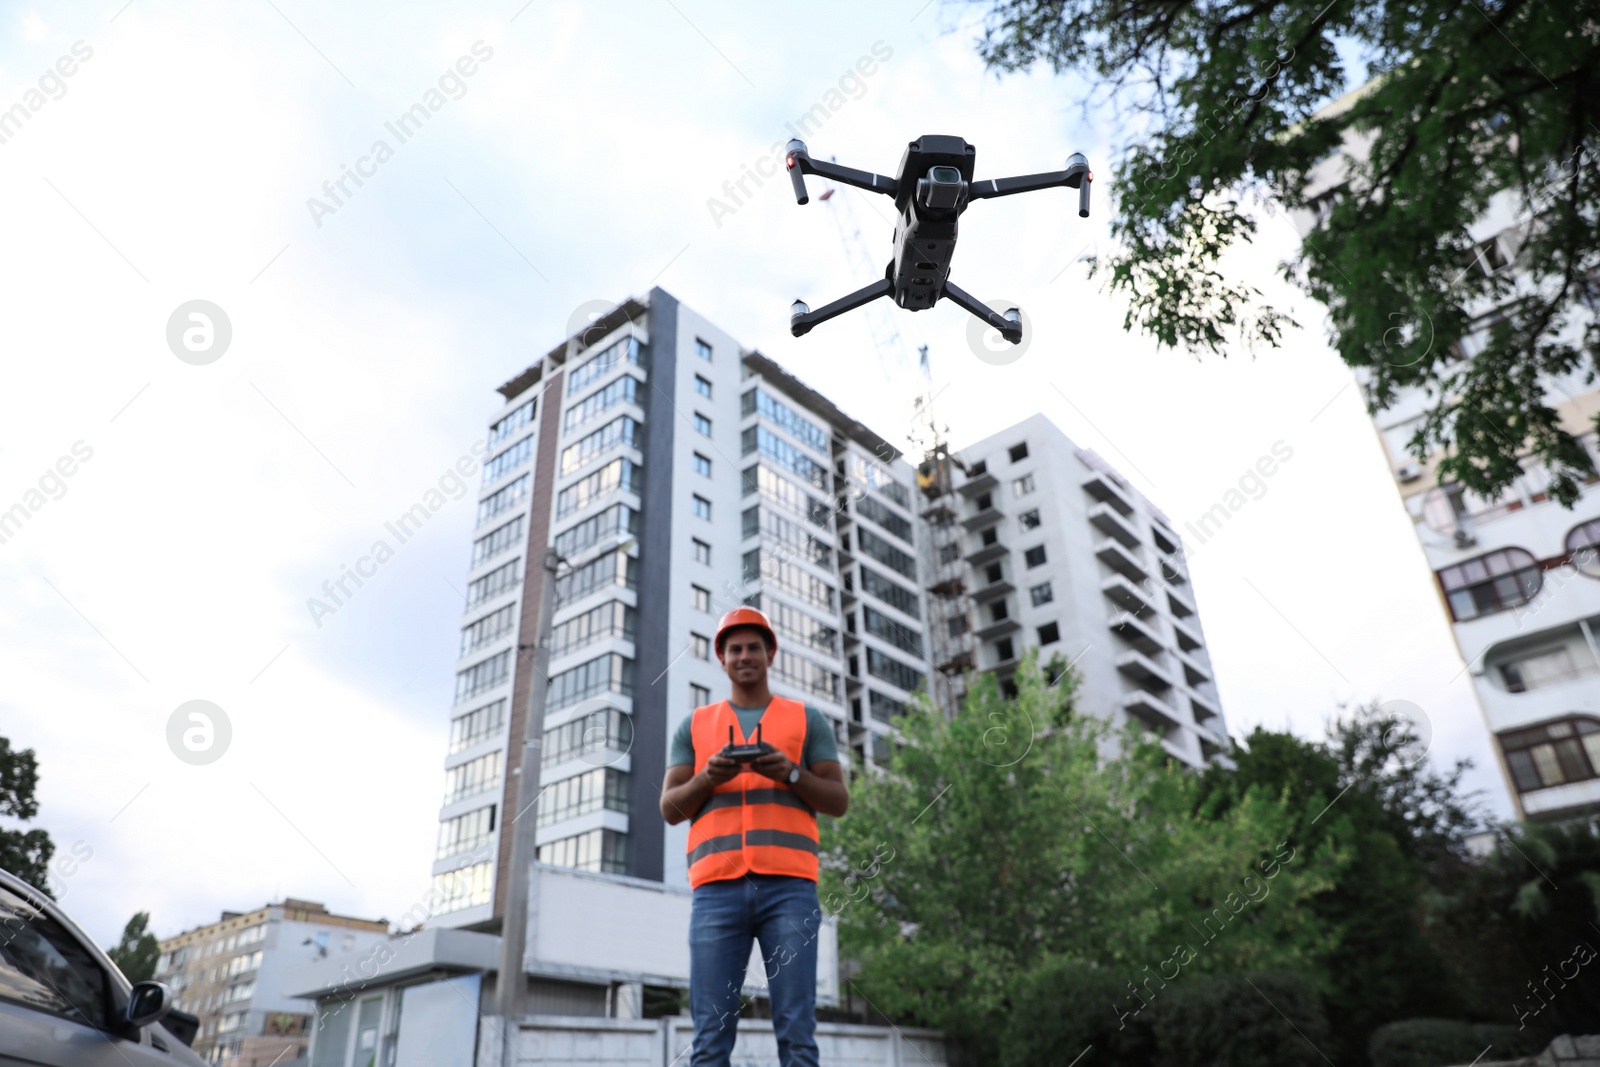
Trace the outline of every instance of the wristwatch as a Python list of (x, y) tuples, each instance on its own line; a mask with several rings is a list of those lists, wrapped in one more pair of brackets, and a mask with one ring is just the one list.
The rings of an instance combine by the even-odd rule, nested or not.
[(787, 782), (791, 785), (797, 784), (801, 775), (801, 768), (799, 764), (793, 764), (791, 770), (787, 778)]

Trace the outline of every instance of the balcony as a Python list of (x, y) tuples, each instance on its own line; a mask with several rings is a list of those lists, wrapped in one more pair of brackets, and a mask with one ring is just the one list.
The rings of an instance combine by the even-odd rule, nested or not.
[(986, 543), (966, 556), (967, 563), (974, 567), (982, 567), (1009, 554), (1009, 548), (1001, 541), (996, 539)]
[(1165, 554), (1176, 554), (1180, 549), (1180, 544), (1174, 535), (1170, 535), (1158, 524), (1153, 523), (1152, 527), (1154, 540), (1160, 551)]
[(1140, 538), (1135, 528), (1120, 515), (1109, 505), (1101, 503), (1091, 507), (1087, 513), (1088, 521), (1107, 536), (1115, 539), (1125, 547), (1131, 549), (1139, 545)]
[(1139, 651), (1129, 651), (1118, 656), (1115, 661), (1117, 670), (1149, 690), (1163, 690), (1171, 687), (1172, 681), (1166, 671)]
[(1203, 726), (1219, 716), (1220, 712), (1214, 700), (1191, 689), (1188, 694), (1195, 721)]
[(1160, 567), (1163, 579), (1170, 585), (1184, 584), (1189, 581), (1186, 569), (1175, 557), (1163, 557), (1160, 561)]
[(1161, 651), (1165, 646), (1158, 632), (1148, 623), (1129, 613), (1118, 613), (1109, 620), (1108, 626), (1119, 637), (1146, 654), (1153, 654)]
[(1139, 720), (1158, 734), (1165, 736), (1166, 732), (1181, 725), (1180, 720), (1172, 707), (1163, 700), (1146, 690), (1138, 690), (1123, 698), (1121, 705), (1123, 711)]
[(984, 604), (1014, 592), (1017, 588), (1005, 578), (972, 592), (972, 599), (979, 604)]
[(994, 622), (976, 631), (975, 635), (979, 641), (988, 641), (997, 639), (1020, 630), (1020, 624), (1016, 619), (1008, 617)]
[(1108, 538), (1096, 544), (1094, 551), (1098, 559), (1113, 570), (1127, 577), (1131, 582), (1146, 582), (1150, 575), (1137, 550), (1131, 551), (1114, 539)]
[(1098, 501), (1113, 507), (1125, 516), (1133, 514), (1134, 508), (1133, 502), (1124, 490), (1103, 473), (1097, 472), (1081, 484), (1083, 489), (1092, 497)]
[(970, 532), (975, 532), (998, 524), (1004, 517), (1003, 513), (991, 506), (961, 520), (962, 527)]
[(1194, 616), (1197, 610), (1187, 596), (1174, 589), (1168, 588), (1167, 597), (1171, 611), (1176, 616), (1181, 618)]
[(996, 488), (999, 484), (998, 479), (986, 470), (984, 473), (969, 479), (958, 488), (958, 492), (965, 497), (970, 498), (981, 493)]
[(1144, 614), (1149, 612), (1153, 606), (1146, 592), (1120, 575), (1114, 575), (1101, 582), (1102, 592), (1111, 600), (1125, 610), (1135, 614)]
[(1196, 687), (1212, 681), (1211, 674), (1204, 667), (1191, 657), (1181, 651), (1176, 654), (1176, 658), (1182, 667), (1185, 681), (1191, 687)]
[(1173, 618), (1173, 626), (1180, 649), (1186, 652), (1192, 652), (1202, 648), (1203, 644), (1197, 632), (1190, 628), (1189, 624)]

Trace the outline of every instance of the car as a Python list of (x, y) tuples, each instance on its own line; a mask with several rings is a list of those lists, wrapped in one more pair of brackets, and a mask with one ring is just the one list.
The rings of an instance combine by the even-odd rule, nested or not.
[(157, 981), (132, 982), (53, 900), (22, 879), (0, 869), (0, 1067), (203, 1067), (205, 1062), (188, 1046), (198, 1029), (197, 1017), (175, 1009), (172, 989)]

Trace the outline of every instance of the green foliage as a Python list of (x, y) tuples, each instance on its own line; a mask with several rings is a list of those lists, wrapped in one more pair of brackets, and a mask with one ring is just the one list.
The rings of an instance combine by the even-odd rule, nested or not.
[[(1410, 446), (1417, 456), (1442, 448), (1441, 475), (1491, 499), (1520, 474), (1519, 456), (1529, 453), (1556, 473), (1550, 492), (1570, 508), (1592, 461), (1545, 400), (1545, 376), (1595, 371), (1600, 325), (1586, 310), (1600, 297), (1600, 173), (1592, 145), (1600, 124), (1600, 1), (1459, 3), (1454, 0), (1265, 0), (1252, 4), (1149, 3), (1144, 0), (992, 0), (979, 53), (997, 71), (1019, 71), (1040, 62), (1081, 74), (1117, 102), (1123, 141), (1111, 184), (1117, 251), (1093, 265), (1130, 304), (1125, 327), (1143, 329), (1162, 344), (1217, 354), (1235, 341), (1276, 345), (1289, 319), (1221, 270), (1222, 255), (1250, 239), (1271, 203), (1314, 212), (1315, 223), (1285, 275), (1328, 308), (1335, 345), (1346, 363), (1370, 372), (1369, 402), (1386, 408), (1402, 387), (1424, 386), (1434, 399)], [(1514, 285), (1510, 270), (1486, 270), (1469, 234), (1499, 192), (1520, 220), (1515, 256), (1528, 280)], [(1323, 202), (1308, 202), (1308, 176), (1348, 135), (1371, 146), (1367, 159), (1346, 158), (1343, 179)], [(1311, 116), (1346, 88), (1345, 54), (1364, 59), (1373, 78), (1335, 113)], [(1457, 359), (1455, 346), (1474, 330), (1487, 335), (1487, 347), (1468, 362)], [(1498, 324), (1477, 317), (1495, 306), (1505, 312)]]
[[(1200, 778), (1173, 764), (1153, 740), (1125, 734), (1120, 756), (1105, 759), (1111, 740), (1101, 719), (1071, 714), (1072, 676), (1050, 686), (1031, 655), (1017, 671), (1018, 697), (1008, 702), (987, 675), (976, 678), (963, 713), (950, 722), (924, 704), (901, 720), (905, 741), (887, 774), (854, 785), (850, 817), (824, 826), (823, 900), (840, 918), (841, 950), (861, 963), (854, 990), (889, 1017), (942, 1028), (985, 1060), (992, 1060), (1016, 1008), (1062, 960), (1091, 961), (1124, 986), (1163, 970), (1175, 986), (1203, 975), (1272, 970), (1317, 978), (1317, 963), (1331, 946), (1330, 934), (1302, 902), (1330, 888), (1349, 859), (1337, 841), (1311, 850), (1291, 841), (1295, 818), (1279, 797), (1258, 789), (1233, 798), (1226, 811), (1202, 812)], [(1114, 1019), (1119, 1011), (1108, 1002), (1101, 1009)]]
[[(14, 752), (8, 739), (0, 736), (0, 814), (22, 821), (32, 820), (37, 814), (38, 806), (34, 796), (38, 781), (37, 761), (31, 748)], [(54, 852), (54, 844), (43, 829), (11, 830), (0, 828), (0, 868), (26, 881), (44, 893), (50, 895), (47, 884), (48, 864)]]
[(160, 955), (159, 942), (148, 930), (150, 914), (142, 911), (135, 914), (126, 925), (118, 945), (108, 950), (107, 954), (129, 980), (134, 983), (152, 978)]
[(1549, 1036), (1505, 1024), (1476, 1024), (1433, 1018), (1416, 1018), (1385, 1024), (1373, 1033), (1369, 1046), (1369, 1057), (1373, 1067), (1442, 1067), (1475, 1062), (1492, 1046), (1495, 1060), (1535, 1054), (1543, 1050)]
[(1293, 975), (1243, 974), (1209, 978), (1175, 991), (1168, 1000), (1156, 1002), (1153, 1022), (1158, 1052), (1151, 1067), (1193, 1067), (1198, 1064), (1214, 1064), (1220, 1067), (1322, 1067), (1326, 1049), (1330, 1048), (1328, 1027), (1317, 993), (1306, 981)]

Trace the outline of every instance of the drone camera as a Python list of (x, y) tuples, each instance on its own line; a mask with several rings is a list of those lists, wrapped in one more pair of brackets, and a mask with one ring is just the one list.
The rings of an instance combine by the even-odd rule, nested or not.
[(967, 186), (958, 169), (950, 166), (935, 166), (930, 168), (925, 177), (917, 182), (918, 201), (929, 209), (947, 211), (957, 209)]

